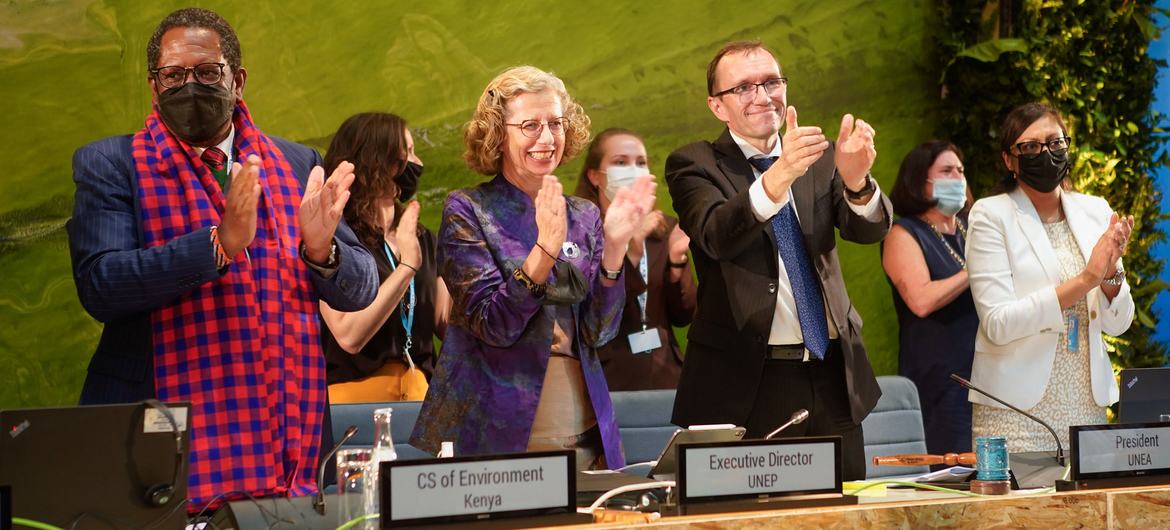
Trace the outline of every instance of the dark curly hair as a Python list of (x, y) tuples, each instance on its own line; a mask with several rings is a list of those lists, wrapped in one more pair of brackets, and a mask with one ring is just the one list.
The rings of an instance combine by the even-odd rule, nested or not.
[[(345, 207), (344, 218), (363, 244), (372, 249), (380, 248), (384, 235), (383, 227), (379, 223), (379, 201), (388, 197), (398, 198), (399, 188), (394, 179), (404, 168), (407, 158), (406, 122), (403, 118), (391, 113), (372, 112), (357, 114), (344, 121), (333, 138), (324, 159), (325, 174), (331, 174), (342, 161), (348, 161), (354, 165), (355, 178), (350, 188), (351, 195)], [(403, 209), (396, 204), (394, 226)]]

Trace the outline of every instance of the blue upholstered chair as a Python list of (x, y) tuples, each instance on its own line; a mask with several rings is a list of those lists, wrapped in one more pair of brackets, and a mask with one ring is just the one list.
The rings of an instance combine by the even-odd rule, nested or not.
[(920, 401), (916, 387), (909, 379), (899, 376), (882, 376), (877, 378), (883, 394), (874, 409), (863, 422), (864, 440), (867, 471), (867, 479), (895, 476), (919, 475), (929, 471), (928, 466), (873, 466), (873, 457), (900, 454), (922, 454), (927, 452)]
[(340, 440), (349, 426), (355, 424), (358, 428), (357, 434), (343, 445), (344, 448), (372, 447), (374, 438), (373, 415), (374, 410), (390, 406), (393, 410), (391, 417), (391, 434), (399, 459), (416, 459), (431, 456), (408, 443), (421, 407), (422, 401), (405, 401), (403, 402), (381, 402), (342, 404), (331, 404), (333, 436), (335, 440)]
[[(627, 463), (633, 464), (657, 459), (673, 433), (679, 427), (671, 423), (671, 418), (675, 396), (675, 390), (646, 390), (642, 391), (623, 391), (611, 392), (611, 398)], [(641, 472), (649, 472), (649, 468), (644, 466)]]

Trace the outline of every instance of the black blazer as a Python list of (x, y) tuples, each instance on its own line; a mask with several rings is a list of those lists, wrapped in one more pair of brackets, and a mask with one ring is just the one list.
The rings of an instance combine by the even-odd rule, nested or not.
[[(676, 150), (666, 161), (665, 178), (684, 231), (690, 236), (693, 259), (699, 281), (697, 312), (689, 331), (688, 348), (674, 408), (673, 421), (679, 425), (726, 423), (744, 424), (751, 410), (762, 376), (767, 341), (775, 309), (778, 275), (778, 254), (770, 221), (758, 222), (750, 206), (749, 187), (754, 179), (752, 168), (727, 130), (714, 142), (699, 141)], [(848, 298), (836, 250), (836, 233), (846, 240), (864, 244), (880, 242), (890, 228), (892, 207), (887, 197), (880, 197), (882, 214), (879, 222), (870, 222), (851, 211), (843, 195), (844, 184), (835, 171), (833, 146), (794, 184), (791, 189), (808, 253), (815, 268), (844, 353), (845, 379), (853, 420), (859, 424), (881, 396), (860, 335), (862, 321)]]

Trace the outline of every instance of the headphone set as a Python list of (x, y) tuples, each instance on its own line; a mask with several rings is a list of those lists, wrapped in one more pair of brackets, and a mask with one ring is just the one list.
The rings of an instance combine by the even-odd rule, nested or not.
[(167, 420), (174, 434), (175, 444), (175, 457), (173, 467), (173, 475), (170, 482), (155, 484), (146, 489), (143, 496), (144, 501), (150, 506), (162, 507), (168, 505), (173, 499), (176, 493), (176, 485), (181, 480), (181, 476), (184, 453), (182, 447), (182, 434), (172, 412), (167, 406), (155, 399), (147, 399), (142, 402), (160, 412)]

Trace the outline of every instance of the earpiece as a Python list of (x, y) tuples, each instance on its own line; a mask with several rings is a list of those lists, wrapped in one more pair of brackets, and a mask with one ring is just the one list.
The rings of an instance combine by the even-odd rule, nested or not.
[(143, 403), (159, 411), (168, 421), (174, 433), (176, 448), (172, 480), (168, 483), (156, 484), (146, 489), (144, 495), (144, 500), (148, 505), (161, 507), (167, 505), (172, 501), (176, 491), (176, 485), (181, 478), (183, 456), (182, 445), (182, 434), (170, 409), (156, 399), (145, 399)]

